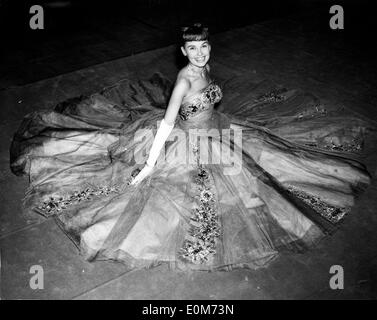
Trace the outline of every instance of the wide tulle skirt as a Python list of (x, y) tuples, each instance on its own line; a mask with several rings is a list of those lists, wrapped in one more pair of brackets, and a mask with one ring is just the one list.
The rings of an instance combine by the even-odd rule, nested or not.
[(210, 109), (187, 121), (178, 120), (152, 174), (135, 187), (128, 183), (138, 171), (147, 157), (158, 123), (162, 119), (171, 84), (159, 74), (147, 81), (123, 82), (98, 94), (69, 101), (57, 106), (54, 111), (35, 112), (27, 116), (15, 136), (11, 150), (11, 168), (17, 174), (29, 174), (30, 186), (24, 200), (24, 209), (35, 211), (47, 217), (52, 216), (77, 246), (87, 260), (119, 260), (131, 267), (149, 267), (167, 262), (172, 268), (203, 270), (228, 270), (235, 267), (257, 268), (266, 266), (283, 250), (302, 251), (313, 246), (326, 235), (333, 232), (350, 211), (356, 197), (369, 185), (370, 177), (364, 165), (358, 161), (370, 136), (376, 131), (372, 123), (351, 114), (340, 114), (322, 106), (315, 97), (296, 90), (275, 89), (264, 82), (242, 87), (238, 79), (224, 87), (224, 94), (238, 92), (238, 96), (230, 94), (232, 101), (225, 99), (217, 110)]

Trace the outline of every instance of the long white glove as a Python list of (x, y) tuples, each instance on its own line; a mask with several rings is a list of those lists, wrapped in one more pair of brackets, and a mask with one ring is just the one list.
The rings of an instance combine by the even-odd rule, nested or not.
[(132, 180), (131, 185), (134, 185), (138, 183), (143, 180), (146, 176), (150, 174), (157, 160), (161, 150), (170, 134), (175, 124), (171, 125), (167, 124), (163, 118), (160, 124), (153, 142), (146, 165), (134, 179)]
[(174, 124), (172, 125), (167, 124), (163, 118), (158, 129), (151, 148), (147, 162), (146, 162), (148, 166), (153, 167), (154, 167), (155, 164), (157, 160), (161, 150), (170, 134), (171, 133), (174, 126)]

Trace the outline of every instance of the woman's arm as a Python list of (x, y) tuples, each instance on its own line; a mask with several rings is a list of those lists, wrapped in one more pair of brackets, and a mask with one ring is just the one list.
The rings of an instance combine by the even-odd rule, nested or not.
[(174, 125), (175, 121), (176, 118), (183, 99), (190, 87), (190, 81), (182, 77), (178, 79), (177, 80), (171, 96), (169, 102), (164, 118), (165, 122), (170, 125)]
[(148, 159), (146, 163), (149, 167), (154, 167), (159, 155), (162, 148), (165, 142), (173, 129), (176, 118), (183, 99), (187, 92), (187, 86), (188, 84), (185, 79), (181, 79), (183, 80), (177, 81), (172, 93), (164, 118), (161, 123), (158, 129), (151, 148)]
[(131, 186), (140, 182), (147, 176), (151, 173), (159, 155), (161, 150), (164, 145), (174, 126), (175, 120), (176, 118), (183, 99), (187, 92), (189, 88), (190, 84), (188, 80), (182, 78), (177, 80), (170, 99), (164, 118), (161, 122), (159, 129), (158, 129), (148, 156), (147, 164), (133, 180), (131, 183)]

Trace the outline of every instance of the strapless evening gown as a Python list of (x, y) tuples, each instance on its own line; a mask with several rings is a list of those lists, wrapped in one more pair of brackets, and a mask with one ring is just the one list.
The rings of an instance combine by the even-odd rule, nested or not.
[(131, 267), (149, 267), (164, 263), (173, 268), (203, 270), (229, 270), (235, 267), (257, 268), (266, 266), (285, 250), (302, 251), (313, 246), (326, 235), (334, 231), (350, 211), (358, 194), (368, 186), (370, 177), (365, 167), (359, 160), (368, 137), (375, 128), (368, 121), (345, 111), (333, 110), (322, 105), (317, 98), (299, 90), (286, 90), (267, 81), (252, 83), (249, 79), (235, 78), (219, 85), (213, 82), (198, 92), (184, 99), (175, 125), (151, 175), (135, 186), (128, 183), (138, 172), (147, 158), (159, 121), (163, 118), (171, 87), (170, 81), (156, 73), (150, 80), (123, 81), (92, 96), (75, 98), (60, 104), (52, 111), (37, 111), (26, 116), (14, 138), (11, 149), (11, 168), (16, 175), (27, 174), (30, 178), (30, 186), (23, 202), (25, 210), (35, 211), (47, 217), (54, 217), (57, 223), (76, 245), (86, 260), (114, 260), (123, 262)]

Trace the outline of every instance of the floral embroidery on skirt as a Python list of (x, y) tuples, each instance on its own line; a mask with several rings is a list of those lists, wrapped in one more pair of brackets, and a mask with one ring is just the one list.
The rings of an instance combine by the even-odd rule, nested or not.
[(338, 207), (328, 204), (322, 200), (317, 196), (312, 195), (304, 191), (297, 188), (298, 187), (289, 186), (288, 191), (295, 196), (314, 209), (318, 213), (327, 220), (334, 224), (339, 222), (350, 212), (350, 208), (346, 207)]
[(88, 187), (83, 190), (78, 191), (74, 191), (71, 195), (65, 196), (59, 196), (51, 197), (40, 205), (33, 209), (42, 215), (48, 217), (57, 214), (70, 207), (83, 201), (87, 201), (91, 200), (93, 196), (107, 196), (113, 193), (119, 193), (119, 186), (104, 186), (92, 187)]
[(197, 162), (197, 170), (194, 179), (198, 191), (199, 205), (192, 210), (192, 215), (190, 223), (190, 231), (180, 251), (181, 257), (195, 264), (203, 264), (209, 262), (216, 252), (216, 240), (220, 235), (220, 225), (216, 205), (215, 194), (213, 191), (213, 183), (211, 180), (209, 171), (202, 166), (199, 162), (199, 148), (193, 145), (193, 149)]

